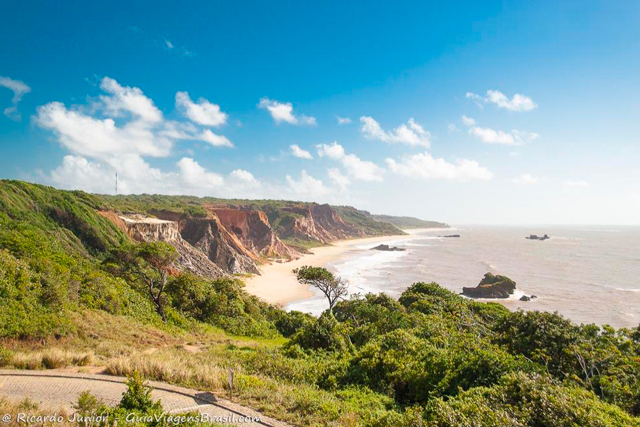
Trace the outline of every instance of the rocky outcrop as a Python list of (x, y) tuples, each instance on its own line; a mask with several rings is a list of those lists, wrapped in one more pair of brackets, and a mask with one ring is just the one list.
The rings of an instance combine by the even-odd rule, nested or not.
[(161, 219), (174, 221), (178, 224), (181, 237), (198, 250), (205, 254), (208, 259), (224, 271), (231, 274), (251, 273), (260, 274), (257, 265), (261, 260), (258, 254), (245, 247), (238, 237), (224, 227), (218, 217), (213, 214), (206, 217), (191, 217), (175, 212), (154, 210), (149, 212)]
[(526, 239), (531, 240), (539, 240), (543, 241), (551, 238), (546, 234), (545, 234), (542, 236), (532, 235), (525, 237)]
[(292, 214), (291, 218), (286, 220), (281, 223), (282, 227), (281, 233), (288, 238), (304, 240), (313, 240), (325, 244), (335, 240), (359, 236), (360, 232), (345, 222), (336, 211), (332, 209), (330, 205), (305, 204), (297, 206), (287, 206), (280, 209), (284, 212)]
[(491, 273), (486, 273), (484, 277), (477, 287), (473, 288), (467, 287), (463, 287), (463, 295), (473, 298), (507, 298), (512, 294), (513, 294), (516, 288), (516, 283), (512, 280), (505, 276), (498, 275), (494, 275)]
[(179, 269), (188, 271), (201, 276), (214, 279), (225, 275), (225, 271), (213, 262), (202, 252), (195, 248), (188, 242), (182, 238), (179, 228), (179, 224), (173, 221), (137, 216), (115, 216), (114, 214), (108, 215), (104, 215), (118, 226), (123, 228), (132, 239), (142, 242), (162, 241), (171, 244), (177, 251), (179, 255), (177, 262)]
[(396, 247), (392, 247), (388, 245), (384, 244), (381, 244), (377, 246), (370, 249), (372, 250), (385, 251), (404, 251), (407, 249)]
[(211, 213), (217, 217), (224, 228), (235, 235), (245, 247), (255, 253), (265, 257), (274, 258), (283, 258), (290, 259), (297, 258), (301, 255), (295, 250), (282, 242), (272, 229), (267, 216), (263, 211), (246, 208), (237, 209), (214, 207), (213, 206), (208, 208)]
[(257, 265), (260, 259), (257, 255), (245, 247), (235, 234), (228, 231), (221, 223), (217, 216), (212, 218), (194, 219), (185, 220), (181, 232), (184, 239), (207, 255), (208, 259), (215, 263), (224, 270), (230, 273), (251, 273), (260, 274)]

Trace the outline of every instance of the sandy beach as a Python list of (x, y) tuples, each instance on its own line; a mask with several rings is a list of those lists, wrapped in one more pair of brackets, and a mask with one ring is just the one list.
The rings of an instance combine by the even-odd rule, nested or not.
[(273, 262), (260, 266), (261, 275), (257, 275), (244, 279), (246, 286), (245, 290), (269, 303), (283, 306), (294, 301), (302, 300), (314, 296), (314, 292), (309, 287), (298, 282), (292, 270), (304, 265), (318, 266), (322, 267), (350, 253), (364, 250), (357, 247), (370, 243), (372, 247), (380, 243), (411, 239), (420, 229), (405, 230), (409, 235), (383, 236), (335, 241), (330, 245), (312, 249), (310, 254), (304, 255), (299, 259), (284, 263)]

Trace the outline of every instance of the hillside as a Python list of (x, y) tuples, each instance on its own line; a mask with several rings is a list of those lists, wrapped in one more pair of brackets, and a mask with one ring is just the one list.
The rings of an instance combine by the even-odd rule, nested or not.
[[(237, 199), (231, 200), (206, 197), (202, 198), (185, 196), (139, 195), (135, 196), (97, 196), (110, 210), (128, 214), (142, 214), (155, 216), (164, 219), (191, 221), (195, 219), (218, 217), (224, 227), (235, 231), (248, 228), (239, 224), (247, 222), (239, 217), (256, 220), (258, 213), (265, 213), (258, 221), (270, 228), (277, 239), (296, 250), (302, 252), (311, 247), (323, 245), (335, 240), (359, 237), (404, 234), (401, 230), (389, 223), (375, 220), (368, 212), (358, 210), (352, 207), (340, 207), (310, 203), (276, 200), (245, 200)], [(263, 252), (286, 257), (295, 256), (295, 253), (281, 253), (285, 249), (274, 240), (272, 244), (280, 248), (271, 248)], [(267, 240), (272, 238), (261, 237)]]
[(449, 228), (449, 225), (445, 223), (434, 221), (430, 221), (422, 220), (414, 217), (383, 215), (370, 215), (374, 220), (390, 224), (401, 229), (411, 229), (434, 228)]
[[(355, 209), (286, 202), (261, 202), (253, 205), (203, 202), (199, 199), (148, 196), (112, 198), (65, 191), (17, 181), (0, 181), (0, 368), (89, 370), (118, 375), (133, 375), (228, 395), (227, 369), (235, 373), (234, 400), (294, 425), (330, 426), (505, 425), (540, 426), (640, 426), (640, 331), (576, 324), (555, 313), (510, 312), (501, 305), (468, 300), (433, 283), (414, 283), (396, 300), (384, 294), (368, 294), (341, 301), (317, 318), (271, 306), (246, 293), (241, 282), (223, 270), (229, 267), (212, 261), (212, 251), (224, 259), (260, 259), (282, 249), (279, 232), (268, 233), (267, 222), (288, 230), (301, 230), (323, 238), (381, 232), (370, 229), (365, 215)], [(213, 274), (188, 267), (198, 255), (219, 271)], [(165, 285), (161, 294), (150, 292), (159, 282)], [(229, 251), (225, 255), (215, 251), (220, 246)]]

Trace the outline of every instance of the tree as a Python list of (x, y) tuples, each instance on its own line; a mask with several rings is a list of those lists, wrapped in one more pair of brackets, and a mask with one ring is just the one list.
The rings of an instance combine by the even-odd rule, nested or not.
[(114, 273), (124, 277), (128, 280), (138, 278), (144, 283), (159, 315), (166, 321), (166, 315), (164, 311), (165, 300), (164, 294), (172, 264), (176, 261), (179, 255), (175, 248), (164, 242), (145, 242), (134, 246), (130, 246), (113, 251), (105, 262), (107, 268)]
[(326, 269), (321, 267), (304, 266), (292, 271), (296, 274), (298, 282), (312, 286), (320, 290), (325, 296), (329, 303), (329, 310), (333, 315), (333, 307), (339, 299), (343, 298), (348, 294), (347, 283), (339, 277), (336, 277)]

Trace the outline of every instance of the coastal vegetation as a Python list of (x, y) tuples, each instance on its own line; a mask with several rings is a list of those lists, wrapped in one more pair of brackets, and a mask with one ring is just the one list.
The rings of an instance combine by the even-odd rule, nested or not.
[[(179, 266), (173, 247), (166, 243), (137, 242), (101, 212), (167, 210), (202, 218), (210, 213), (195, 199), (148, 196), (113, 198), (70, 192), (14, 181), (0, 181), (0, 366), (21, 369), (94, 368), (110, 374), (131, 376), (129, 399), (110, 414), (132, 407), (141, 411), (160, 411), (147, 397), (143, 380), (147, 378), (225, 394), (227, 369), (235, 371), (234, 400), (294, 425), (406, 426), (511, 425), (534, 426), (634, 426), (640, 423), (640, 328), (617, 330), (608, 326), (578, 325), (555, 313), (511, 311), (496, 303), (483, 303), (467, 299), (434, 283), (418, 282), (408, 287), (397, 300), (380, 293), (337, 298), (333, 307), (317, 317), (272, 306), (244, 292), (242, 281), (230, 275), (204, 277)], [(296, 272), (301, 280), (340, 283), (328, 270), (304, 268)], [(98, 404), (87, 395), (78, 402), (88, 412)], [(357, 221), (351, 217), (337, 209), (344, 222)]]
[(401, 229), (408, 229), (431, 228), (449, 228), (449, 225), (445, 223), (434, 221), (427, 221), (412, 217), (402, 216), (380, 215), (370, 215), (374, 220), (389, 223)]

